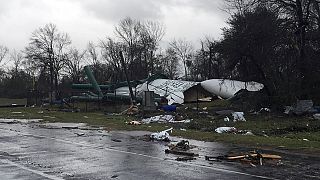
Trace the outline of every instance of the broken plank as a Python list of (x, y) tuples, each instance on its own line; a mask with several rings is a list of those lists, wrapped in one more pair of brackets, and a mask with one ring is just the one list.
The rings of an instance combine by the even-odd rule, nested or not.
[(168, 153), (179, 155), (192, 156), (198, 156), (200, 155), (191, 152), (179, 151), (171, 150), (167, 149), (166, 148), (165, 153), (169, 154)]

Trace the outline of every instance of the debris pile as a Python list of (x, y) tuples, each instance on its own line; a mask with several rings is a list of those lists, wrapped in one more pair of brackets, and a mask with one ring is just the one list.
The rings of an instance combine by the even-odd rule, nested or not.
[(218, 161), (222, 160), (233, 161), (239, 161), (242, 163), (249, 164), (254, 167), (256, 167), (256, 165), (273, 164), (277, 164), (277, 165), (281, 164), (281, 159), (282, 157), (278, 155), (268, 154), (261, 153), (257, 151), (252, 151), (248, 153), (238, 154), (239, 155), (234, 155), (216, 156), (218, 157), (210, 156), (205, 156), (205, 160), (210, 161)]
[(194, 147), (192, 146), (190, 146), (189, 141), (185, 140), (182, 140), (176, 144), (169, 144), (169, 149), (166, 149), (165, 152), (167, 154), (171, 154), (180, 155), (183, 157), (177, 157), (176, 160), (179, 161), (186, 161), (193, 160), (197, 159), (194, 157), (199, 156), (198, 154), (188, 151)]
[(158, 133), (153, 133), (150, 135), (150, 139), (152, 140), (163, 141), (167, 141), (167, 142), (171, 141), (170, 136), (168, 132), (172, 132), (173, 128), (171, 128), (166, 130), (165, 130)]
[(171, 115), (157, 115), (159, 116), (155, 116), (148, 118), (146, 118), (140, 121), (144, 124), (156, 123), (189, 123), (192, 121), (189, 119), (183, 120), (179, 120), (177, 121), (175, 116)]

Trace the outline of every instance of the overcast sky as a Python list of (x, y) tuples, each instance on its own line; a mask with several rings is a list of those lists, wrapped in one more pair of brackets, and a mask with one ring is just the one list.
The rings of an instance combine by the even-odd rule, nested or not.
[(12, 49), (22, 50), (27, 45), (32, 32), (48, 23), (55, 23), (60, 31), (68, 33), (71, 37), (74, 46), (81, 49), (85, 48), (88, 41), (97, 42), (107, 36), (113, 36), (114, 27), (122, 18), (129, 17), (142, 20), (156, 20), (162, 22), (166, 28), (166, 34), (164, 38), (164, 42), (172, 40), (174, 38), (184, 38), (198, 44), (200, 39), (207, 35), (211, 36), (216, 39), (221, 38), (221, 28), (226, 26), (225, 22), (228, 18), (228, 14), (222, 11), (223, 4), (223, 0), (0, 0), (0, 45), (4, 45)]

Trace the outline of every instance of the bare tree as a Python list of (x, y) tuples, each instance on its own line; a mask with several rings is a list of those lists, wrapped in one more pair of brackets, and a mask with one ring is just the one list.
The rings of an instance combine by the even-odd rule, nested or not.
[[(123, 46), (121, 43), (117, 42), (113, 39), (109, 37), (105, 40), (100, 42), (100, 44), (102, 59), (105, 63), (113, 69), (113, 80), (124, 80), (123, 72), (122, 67), (120, 54), (121, 50), (122, 52)], [(128, 64), (128, 60), (126, 59), (125, 58), (125, 63)]]
[[(59, 32), (55, 24), (48, 24), (40, 28), (33, 32), (28, 46), (26, 47), (25, 52), (30, 65), (43, 69), (42, 72), (45, 72), (49, 66), (50, 84), (50, 88), (51, 96), (52, 98), (53, 92), (57, 92), (58, 88), (59, 78), (59, 71), (63, 68), (64, 64), (67, 59), (67, 47), (72, 43), (68, 34)], [(51, 101), (53, 100), (51, 97)]]
[(84, 62), (85, 58), (86, 50), (82, 51), (80, 51), (74, 48), (71, 48), (68, 54), (68, 59), (66, 62), (65, 70), (67, 74), (71, 77), (74, 83), (79, 83), (81, 78), (82, 71), (85, 64)]
[(19, 67), (20, 67), (23, 61), (24, 57), (22, 53), (18, 51), (14, 50), (12, 51), (14, 52), (10, 53), (10, 59), (13, 63), (14, 67), (14, 71), (17, 73), (19, 71)]
[(100, 63), (99, 60), (97, 49), (97, 47), (93, 42), (89, 42), (87, 46), (86, 54), (86, 58), (90, 61), (87, 63), (94, 65), (96, 65)]
[(0, 45), (0, 64), (6, 56), (8, 54), (9, 50), (7, 47)]
[(180, 60), (183, 64), (184, 67), (185, 79), (188, 79), (188, 64), (191, 60), (191, 58), (193, 54), (193, 47), (191, 43), (185, 40), (181, 39), (177, 40), (172, 40), (174, 41), (170, 42), (170, 45), (177, 54)]

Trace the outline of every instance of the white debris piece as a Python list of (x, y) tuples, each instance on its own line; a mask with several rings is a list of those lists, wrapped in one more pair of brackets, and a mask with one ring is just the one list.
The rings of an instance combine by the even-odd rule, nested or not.
[(151, 139), (161, 141), (170, 141), (170, 136), (168, 132), (172, 132), (173, 128), (172, 128), (165, 130), (158, 133), (152, 133), (150, 136)]
[(173, 115), (158, 115), (160, 116), (156, 116), (148, 118), (142, 120), (143, 123), (147, 124), (155, 122), (164, 123), (170, 122), (174, 122), (175, 118)]
[(225, 122), (229, 122), (230, 120), (228, 116), (227, 115), (224, 119)]
[(238, 130), (234, 127), (218, 127), (220, 128), (216, 128), (215, 131), (215, 132), (220, 133), (230, 133), (235, 132)]
[(234, 119), (233, 121), (235, 122), (240, 121), (246, 121), (246, 119), (244, 117), (244, 112), (233, 112), (232, 115)]
[(258, 91), (262, 89), (263, 89), (264, 85), (260, 83), (254, 82), (245, 82), (233, 80), (225, 79), (211, 79), (209, 80), (208, 80), (201, 82), (201, 86), (206, 90), (213, 94), (226, 99), (233, 97), (239, 90), (244, 89), (248, 90), (249, 91)]
[(320, 120), (320, 113), (315, 114), (313, 115), (314, 119), (319, 120)]
[(198, 85), (196, 84), (200, 84), (198, 82), (188, 81), (177, 80), (161, 79), (157, 79), (151, 82), (146, 82), (137, 86), (136, 91), (137, 91), (137, 95), (141, 95), (144, 91), (154, 91), (154, 93), (164, 97), (168, 100), (168, 105), (174, 104), (175, 103), (180, 104), (184, 103), (184, 92), (192, 87)]

